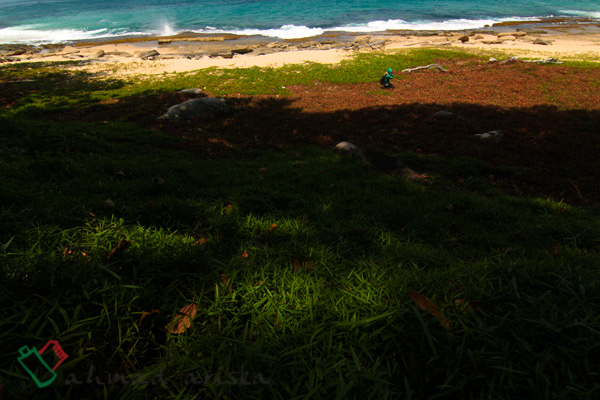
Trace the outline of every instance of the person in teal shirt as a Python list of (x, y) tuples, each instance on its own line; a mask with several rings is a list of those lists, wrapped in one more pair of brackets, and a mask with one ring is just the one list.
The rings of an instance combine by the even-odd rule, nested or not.
[(394, 88), (393, 84), (391, 84), (390, 79), (394, 79), (393, 72), (392, 68), (388, 68), (387, 72), (386, 73), (380, 80), (381, 86), (385, 89), (389, 89)]

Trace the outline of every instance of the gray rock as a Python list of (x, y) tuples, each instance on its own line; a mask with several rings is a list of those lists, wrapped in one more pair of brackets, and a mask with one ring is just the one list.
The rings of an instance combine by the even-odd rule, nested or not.
[(160, 54), (158, 51), (154, 50), (149, 50), (151, 51), (146, 51), (139, 54), (139, 57), (144, 60), (152, 60), (152, 59)]
[(171, 120), (176, 121), (180, 120), (201, 119), (214, 119), (219, 115), (230, 111), (224, 98), (220, 98), (206, 97), (207, 98), (192, 99), (176, 105), (169, 108), (166, 113), (159, 117), (160, 120)]
[(381, 40), (377, 41), (369, 43), (369, 45), (372, 49), (376, 49), (376, 50), (385, 48), (386, 42), (385, 40)]
[(197, 88), (191, 88), (189, 89), (184, 89), (179, 91), (180, 93), (192, 95), (203, 95), (205, 96), (203, 89)]
[(512, 56), (506, 60), (501, 61), (499, 64), (502, 65), (513, 64), (519, 61), (519, 57), (517, 56)]
[(550, 45), (553, 44), (549, 41), (544, 40), (539, 38), (538, 38), (533, 41), (533, 44), (544, 45)]
[(344, 141), (339, 143), (334, 148), (340, 151), (345, 151), (351, 153), (356, 154), (360, 152), (359, 148), (355, 145), (349, 142)]
[(433, 114), (432, 118), (438, 120), (449, 120), (458, 118), (458, 115), (448, 111), (444, 111), (442, 110)]
[(233, 58), (234, 53), (230, 50), (221, 50), (211, 53), (209, 57), (212, 58), (222, 57), (223, 58), (229, 59)]
[(249, 47), (236, 47), (231, 50), (231, 52), (234, 54), (240, 54), (242, 55), (247, 54), (253, 52), (253, 48)]
[(476, 134), (473, 136), (477, 137), (482, 140), (486, 141), (490, 141), (492, 140), (498, 143), (499, 142), (504, 139), (505, 135), (501, 132), (503, 131), (496, 130), (492, 131), (480, 134)]
[(561, 62), (556, 58), (547, 58), (549, 59), (533, 60), (525, 60), (523, 61), (529, 63), (548, 64), (563, 64), (563, 62)]

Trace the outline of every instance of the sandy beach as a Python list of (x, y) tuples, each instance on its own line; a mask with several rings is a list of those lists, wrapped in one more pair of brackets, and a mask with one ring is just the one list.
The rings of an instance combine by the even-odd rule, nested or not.
[(440, 48), (462, 50), (483, 53), (501, 53), (506, 55), (534, 59), (554, 58), (558, 59), (600, 61), (600, 24), (592, 20), (567, 21), (551, 20), (537, 23), (507, 23), (472, 31), (389, 31), (369, 34), (330, 32), (317, 37), (291, 40), (282, 40), (258, 36), (244, 37), (229, 35), (215, 35), (181, 34), (169, 37), (131, 38), (102, 42), (82, 42), (65, 45), (50, 45), (37, 47), (14, 45), (0, 45), (0, 65), (28, 62), (42, 62), (79, 61), (68, 67), (105, 76), (149, 75), (185, 72), (214, 67), (224, 68), (277, 67), (287, 64), (311, 62), (334, 64), (350, 57), (357, 52), (374, 51), (396, 51), (413, 48)]

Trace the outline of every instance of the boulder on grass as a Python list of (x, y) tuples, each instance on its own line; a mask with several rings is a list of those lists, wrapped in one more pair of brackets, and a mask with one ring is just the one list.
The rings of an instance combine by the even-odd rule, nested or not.
[(189, 95), (206, 96), (203, 89), (199, 88), (188, 88), (190, 89), (185, 89), (178, 91), (181, 93)]
[(480, 134), (475, 134), (474, 136), (484, 141), (494, 141), (497, 143), (503, 140), (504, 136), (503, 132), (498, 130), (493, 130), (495, 131), (492, 131)]
[(168, 109), (166, 113), (159, 117), (160, 120), (169, 120), (174, 121), (198, 119), (214, 119), (218, 116), (228, 112), (229, 108), (224, 98), (219, 98), (208, 97), (204, 98), (192, 99), (173, 106)]
[(342, 152), (346, 152), (354, 154), (358, 154), (360, 151), (357, 146), (349, 142), (343, 141), (335, 145), (335, 149)]

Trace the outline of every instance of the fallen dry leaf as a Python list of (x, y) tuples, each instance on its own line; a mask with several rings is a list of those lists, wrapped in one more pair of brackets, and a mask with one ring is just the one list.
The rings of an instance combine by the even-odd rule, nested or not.
[(243, 250), (245, 251), (239, 256), (242, 258), (248, 258), (249, 256), (247, 252), (247, 250)]
[(145, 319), (148, 317), (155, 315), (159, 312), (157, 309), (154, 309), (150, 311), (152, 312), (143, 312), (138, 321), (138, 327), (141, 327), (144, 320)]
[(63, 256), (67, 257), (65, 256), (80, 254), (84, 257), (86, 257), (88, 254), (79, 248), (75, 246), (67, 246), (63, 251)]
[(296, 271), (300, 269), (301, 268), (301, 264), (299, 260), (297, 259), (299, 258), (294, 258), (293, 262), (294, 264), (294, 268)]
[(197, 305), (194, 303), (185, 306), (178, 311), (175, 316), (173, 320), (170, 324), (165, 327), (171, 334), (180, 334), (184, 332), (188, 328), (191, 326), (191, 320), (196, 316), (197, 312)]
[(446, 329), (450, 329), (450, 325), (448, 321), (443, 317), (436, 304), (432, 302), (429, 298), (418, 292), (414, 291), (410, 291), (409, 295), (413, 301), (420, 310), (429, 312), (433, 316), (439, 318), (440, 324), (446, 328)]
[(267, 229), (267, 233), (269, 233), (275, 231), (276, 227), (277, 229), (277, 224), (273, 224)]
[(118, 244), (110, 253), (108, 256), (108, 261), (110, 261), (121, 256), (124, 252), (129, 246), (131, 242), (131, 241), (124, 239), (118, 243)]
[(231, 285), (232, 284), (228, 283), (228, 278), (227, 274), (223, 273), (222, 275), (221, 273), (221, 281), (223, 285), (227, 287), (229, 293), (232, 293), (232, 290)]

